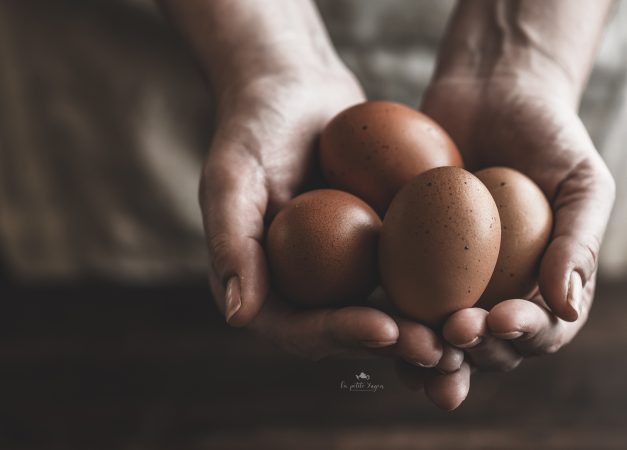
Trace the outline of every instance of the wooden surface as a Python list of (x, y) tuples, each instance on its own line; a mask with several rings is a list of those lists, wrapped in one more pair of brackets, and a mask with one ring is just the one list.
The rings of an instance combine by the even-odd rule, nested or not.
[[(395, 379), (390, 360), (308, 362), (289, 357), (243, 331), (228, 329), (213, 308), (205, 286), (151, 288), (107, 287), (93, 284), (79, 287), (35, 288), (0, 287), (0, 450), (49, 450), (278, 449), (627, 449), (627, 362), (623, 359), (627, 345), (625, 285), (602, 285), (589, 323), (574, 343), (554, 356), (530, 360), (510, 374), (481, 374), (474, 377), (469, 399), (454, 413), (439, 412), (418, 393), (406, 391)], [(340, 381), (350, 382), (362, 370), (385, 388), (375, 394), (340, 391)]]

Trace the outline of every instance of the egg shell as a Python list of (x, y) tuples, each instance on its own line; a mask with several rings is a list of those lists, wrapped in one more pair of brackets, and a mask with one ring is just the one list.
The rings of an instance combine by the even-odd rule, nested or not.
[(274, 285), (285, 298), (295, 303), (306, 306), (343, 305), (366, 299), (378, 283), (377, 258), (377, 246), (382, 222), (377, 214), (364, 202), (351, 194), (336, 190), (322, 189), (305, 193), (291, 200), (275, 217), (269, 229), (267, 239), (267, 251)]
[(339, 114), (325, 127), (320, 140), (320, 161), (323, 174), (331, 186), (353, 193), (367, 202), (382, 216), (396, 193), (413, 177), (429, 169), (441, 166), (463, 166), (462, 158), (455, 144), (445, 131), (435, 122), (424, 114), (401, 104), (384, 101), (370, 101), (350, 107)]
[(497, 261), (501, 235), (500, 221), (496, 205), (488, 190), (478, 178), (463, 169), (455, 167), (443, 167), (430, 170), (414, 178), (395, 196), (384, 219), (379, 246), (379, 263), (382, 283), (392, 303), (406, 316), (431, 326), (439, 326), (448, 315), (462, 308), (472, 307), (480, 297), (487, 285)]
[(553, 217), (551, 207), (543, 192), (530, 178), (518, 171), (505, 167), (493, 167), (478, 171), (475, 175), (483, 182), (495, 200), (499, 213), (501, 225), (501, 243), (499, 256), (491, 279), (479, 302), (480, 306), (489, 309), (499, 302), (508, 299), (527, 298), (536, 287), (539, 267), (542, 256), (548, 244), (553, 224)]

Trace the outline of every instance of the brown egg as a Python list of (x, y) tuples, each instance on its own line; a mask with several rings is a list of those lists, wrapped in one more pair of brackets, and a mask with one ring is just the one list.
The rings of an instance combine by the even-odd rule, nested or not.
[(276, 216), (269, 229), (267, 239), (267, 252), (274, 283), (281, 294), (289, 300), (302, 305), (313, 306), (348, 304), (358, 300), (364, 300), (377, 284), (377, 243), (381, 226), (380, 218), (365, 202), (348, 193), (336, 190), (324, 189), (307, 192), (291, 200)]
[(427, 171), (412, 180), (395, 196), (384, 219), (379, 248), (379, 264), (382, 283), (392, 303), (406, 316), (432, 326), (438, 326), (450, 314), (462, 308), (472, 307), (481, 296), (491, 276), (498, 257), (501, 231), (497, 207), (487, 188), (473, 175), (463, 169), (455, 167), (442, 167)]
[(503, 300), (517, 298), (526, 298), (536, 286), (539, 263), (549, 241), (553, 223), (552, 212), (550, 205), (540, 188), (529, 178), (516, 170), (504, 167), (493, 167), (478, 171), (475, 175), (481, 180), (491, 193), (498, 207), (501, 225), (501, 239), (500, 252), (493, 275), (478, 305), (488, 309)]
[(429, 169), (441, 166), (463, 166), (462, 158), (455, 144), (444, 130), (430, 118), (422, 113), (398, 103), (379, 101), (372, 101), (356, 105), (345, 110), (336, 116), (323, 131), (320, 142), (320, 159), (322, 171), (328, 182), (334, 187), (353, 193), (367, 202), (382, 216), (396, 193), (413, 177)]

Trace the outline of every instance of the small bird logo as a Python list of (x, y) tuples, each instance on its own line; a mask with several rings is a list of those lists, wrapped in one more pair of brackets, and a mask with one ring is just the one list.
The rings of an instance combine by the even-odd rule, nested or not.
[(357, 380), (360, 381), (366, 381), (370, 380), (370, 375), (367, 374), (363, 372), (360, 373), (355, 375)]

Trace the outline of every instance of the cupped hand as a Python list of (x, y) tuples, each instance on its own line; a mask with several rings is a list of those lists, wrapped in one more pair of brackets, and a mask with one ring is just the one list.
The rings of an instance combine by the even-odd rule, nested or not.
[(554, 216), (554, 227), (550, 242), (541, 261), (537, 293), (530, 299), (506, 299), (488, 312), (478, 308), (461, 310), (448, 319), (443, 331), (448, 342), (466, 351), (472, 363), (480, 368), (506, 370), (515, 368), (525, 356), (554, 352), (572, 340), (586, 321), (593, 299), (598, 253), (614, 199), (614, 183), (609, 171), (596, 150), (576, 111), (577, 102), (562, 85), (543, 80), (532, 80), (519, 76), (494, 80), (454, 78), (434, 82), (425, 94), (423, 109), (450, 133), (462, 152), (468, 169), (472, 171), (491, 166), (509, 166), (527, 175), (537, 183), (551, 203)]
[(313, 180), (315, 165), (315, 141), (326, 122), (335, 114), (346, 107), (363, 100), (362, 90), (349, 73), (329, 73), (292, 69), (255, 77), (249, 82), (237, 84), (223, 90), (218, 97), (216, 130), (202, 172), (199, 195), (210, 259), (209, 280), (214, 296), (228, 323), (234, 326), (246, 326), (258, 313), (270, 291), (267, 263), (263, 247), (265, 226), (282, 206)]
[[(317, 177), (315, 147), (317, 138), (325, 125), (338, 112), (365, 99), (360, 86), (348, 71), (296, 70), (256, 78), (242, 86), (234, 86), (220, 96), (216, 131), (202, 174), (199, 194), (210, 258), (209, 279), (214, 298), (229, 324), (239, 327), (244, 326), (289, 352), (315, 360), (330, 356), (390, 356), (403, 358), (411, 364), (432, 372), (425, 388), (437, 405), (450, 409), (457, 406), (466, 397), (468, 381), (467, 370), (447, 378), (447, 373), (459, 372), (464, 353), (444, 343), (428, 327), (392, 316), (374, 307), (358, 306), (306, 310), (293, 307), (273, 292), (263, 246), (265, 227), (283, 205), (305, 188), (316, 184)], [(423, 377), (415, 377), (414, 385)]]

